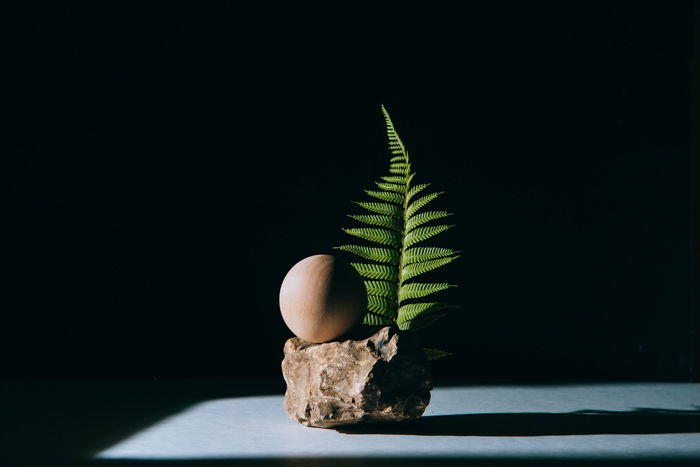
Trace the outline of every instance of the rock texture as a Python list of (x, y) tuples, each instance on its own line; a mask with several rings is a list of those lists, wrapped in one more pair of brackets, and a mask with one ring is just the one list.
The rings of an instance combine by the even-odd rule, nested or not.
[(283, 373), (287, 386), (284, 403), (286, 412), (291, 419), (308, 426), (327, 427), (365, 422), (406, 420), (418, 418), (422, 415), (430, 400), (432, 381), (423, 349), (414, 334), (400, 331), (394, 326), (372, 329), (373, 334), (369, 336), (319, 344), (309, 343), (296, 337), (288, 340), (284, 347)]

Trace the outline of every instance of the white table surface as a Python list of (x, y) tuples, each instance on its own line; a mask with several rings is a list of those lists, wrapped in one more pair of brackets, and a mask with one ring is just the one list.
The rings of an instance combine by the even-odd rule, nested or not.
[(119, 459), (175, 460), (180, 459), (281, 459), (308, 458), (401, 457), (559, 459), (679, 459), (700, 461), (700, 434), (696, 428), (700, 419), (700, 385), (687, 383), (606, 383), (600, 384), (529, 385), (521, 386), (474, 386), (433, 389), (431, 402), (416, 430), (379, 429), (374, 433), (345, 433), (330, 429), (309, 428), (291, 421), (283, 411), (283, 395), (218, 399), (197, 403), (134, 434), (97, 454), (96, 460)]

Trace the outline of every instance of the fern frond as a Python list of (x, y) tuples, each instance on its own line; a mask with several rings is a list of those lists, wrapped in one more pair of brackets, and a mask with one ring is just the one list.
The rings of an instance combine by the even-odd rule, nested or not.
[(375, 313), (368, 311), (365, 315), (363, 322), (363, 324), (372, 326), (377, 325), (389, 325), (393, 324), (392, 319), (385, 316), (375, 314)]
[(404, 248), (407, 248), (417, 243), (425, 240), (431, 237), (447, 230), (454, 225), (436, 225), (434, 226), (420, 227), (413, 230), (409, 232), (405, 235), (404, 244)]
[(427, 315), (435, 312), (458, 307), (442, 303), (411, 303), (400, 306), (398, 310), (397, 325), (414, 319), (422, 315)]
[(414, 201), (409, 204), (406, 210), (406, 217), (409, 218), (414, 214), (421, 208), (445, 192), (435, 192), (418, 198)]
[(398, 272), (395, 267), (387, 265), (360, 263), (351, 263), (352, 265), (361, 276), (369, 279), (389, 281), (396, 281), (398, 277)]
[(401, 184), (391, 183), (389, 183), (375, 182), (376, 185), (383, 190), (391, 191), (403, 194), (405, 191), (405, 186)]
[(382, 315), (395, 321), (396, 315), (396, 303), (389, 299), (383, 297), (373, 296), (369, 295), (368, 298), (368, 310), (376, 314)]
[(390, 173), (403, 176), (410, 172), (410, 164), (405, 160), (396, 162), (392, 162), (389, 169)]
[(399, 219), (402, 217), (402, 208), (396, 205), (387, 203), (367, 202), (355, 202), (357, 205), (370, 211), (378, 214), (390, 216)]
[(401, 170), (401, 172), (397, 172), (397, 173), (404, 174), (409, 171), (410, 164), (403, 159), (403, 162), (392, 162), (389, 166), (390, 169), (394, 169)]
[(396, 192), (390, 191), (380, 191), (364, 190), (367, 194), (382, 201), (393, 203), (399, 205), (403, 204), (403, 198), (402, 194)]
[(406, 198), (409, 201), (417, 194), (430, 185), (429, 183), (424, 183), (426, 184), (419, 184), (414, 186), (409, 190), (408, 190)]
[(438, 268), (447, 264), (459, 257), (460, 256), (452, 256), (450, 257), (442, 258), (423, 262), (410, 264), (404, 267), (402, 277), (405, 282), (417, 276)]
[(395, 175), (393, 176), (382, 176), (381, 178), (384, 182), (398, 184), (405, 184), (407, 179), (405, 176), (401, 176)]
[(381, 227), (385, 227), (399, 232), (401, 231), (401, 221), (396, 218), (388, 216), (376, 215), (348, 215), (348, 217), (367, 224)]
[(349, 234), (363, 239), (369, 241), (398, 248), (401, 246), (400, 234), (389, 230), (376, 228), (347, 228), (342, 230)]
[(399, 329), (404, 330), (417, 331), (422, 329), (433, 323), (438, 320), (446, 316), (445, 314), (439, 314), (437, 315), (432, 315), (424, 317), (420, 317), (413, 320), (408, 321), (399, 325)]
[[(443, 311), (451, 306), (441, 303), (405, 303), (444, 290), (454, 285), (446, 283), (422, 283), (411, 282), (414, 278), (454, 261), (458, 256), (457, 251), (445, 248), (429, 247), (415, 247), (417, 243), (422, 242), (452, 227), (448, 225), (426, 225), (430, 222), (450, 216), (449, 212), (440, 210), (418, 211), (443, 193), (422, 194), (429, 184), (412, 185), (415, 174), (412, 170), (409, 154), (399, 136), (386, 109), (382, 106), (390, 152), (389, 173), (376, 182), (377, 189), (365, 190), (368, 196), (379, 201), (355, 203), (373, 214), (353, 214), (348, 217), (374, 227), (343, 229), (346, 233), (370, 242), (379, 243), (381, 247), (357, 245), (343, 245), (335, 248), (363, 258), (366, 262), (352, 264), (364, 280), (368, 298), (368, 311), (365, 318), (365, 324), (395, 324), (405, 330), (421, 329), (444, 315)], [(433, 355), (442, 355), (447, 353), (434, 350)]]
[(387, 248), (369, 247), (357, 245), (341, 245), (333, 248), (348, 252), (369, 260), (382, 263), (386, 263), (394, 265), (398, 264), (399, 260), (398, 253), (395, 249)]
[(404, 250), (404, 264), (410, 264), (444, 257), (459, 254), (459, 251), (446, 248), (428, 247), (415, 247)]
[(365, 281), (365, 285), (368, 295), (372, 295), (392, 299), (396, 299), (397, 295), (397, 287), (396, 283), (392, 282), (380, 281)]
[(455, 285), (444, 283), (409, 283), (407, 284), (403, 284), (399, 291), (399, 301), (400, 303), (406, 300), (423, 297), (431, 294), (445, 290), (451, 287), (455, 287)]
[(412, 230), (421, 225), (431, 221), (447, 217), (453, 214), (446, 211), (427, 211), (413, 216), (406, 221), (405, 228), (407, 232)]
[(382, 104), (381, 109), (385, 120), (385, 124), (387, 129), (387, 133), (389, 149), (392, 154), (399, 154), (406, 155), (405, 147), (394, 127), (393, 123), (388, 113)]

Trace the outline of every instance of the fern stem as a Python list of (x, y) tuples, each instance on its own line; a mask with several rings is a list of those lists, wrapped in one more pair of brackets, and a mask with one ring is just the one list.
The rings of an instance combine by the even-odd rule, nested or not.
[(381, 107), (387, 124), (387, 128), (395, 137), (405, 163), (403, 176), (405, 181), (403, 193), (402, 219), (401, 234), (397, 283), (397, 294), (395, 299), (396, 305), (396, 320), (398, 317), (398, 311), (401, 301), (401, 296), (400, 292), (403, 284), (403, 271), (405, 263), (405, 249), (408, 217), (407, 212), (409, 198), (408, 197), (412, 177), (411, 174), (411, 167), (408, 153), (401, 139), (398, 135), (388, 113), (383, 105)]
[(400, 299), (400, 291), (403, 284), (403, 271), (405, 263), (405, 257), (406, 229), (408, 219), (407, 215), (408, 193), (411, 181), (409, 177), (410, 169), (410, 163), (408, 159), (408, 155), (402, 145), (402, 149), (406, 162), (406, 170), (404, 174), (406, 178), (402, 214), (402, 220), (401, 243), (399, 255), (399, 261), (398, 278), (396, 302), (397, 306), (397, 313), (401, 302)]

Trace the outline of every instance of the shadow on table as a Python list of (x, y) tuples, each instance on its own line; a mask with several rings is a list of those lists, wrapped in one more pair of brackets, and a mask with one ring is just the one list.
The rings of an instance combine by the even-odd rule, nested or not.
[(277, 394), (283, 391), (283, 384), (278, 381), (239, 381), (231, 380), (209, 381), (105, 381), (60, 381), (3, 383), (0, 387), (0, 467), (33, 466), (77, 465), (79, 459), (86, 459), (137, 432), (204, 400)]
[(335, 429), (339, 432), (358, 435), (363, 434), (437, 436), (551, 436), (574, 435), (692, 433), (700, 433), (700, 409), (678, 410), (647, 408), (639, 408), (632, 411), (621, 412), (615, 411), (585, 410), (566, 413), (498, 413), (425, 416), (417, 420), (400, 423), (380, 423), (368, 425), (339, 427)]

